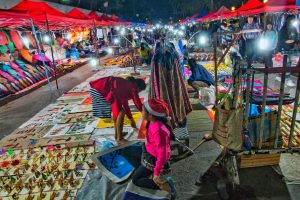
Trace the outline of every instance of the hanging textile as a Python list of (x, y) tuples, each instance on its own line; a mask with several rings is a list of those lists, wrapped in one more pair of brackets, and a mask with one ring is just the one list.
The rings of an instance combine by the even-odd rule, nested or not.
[(152, 68), (150, 85), (149, 98), (159, 98), (165, 101), (169, 105), (171, 120), (171, 126), (174, 128), (185, 121), (187, 114), (191, 112), (192, 110), (191, 104), (190, 104), (186, 87), (182, 75), (180, 61), (173, 44), (161, 45), (159, 42), (156, 46), (155, 54), (152, 61)]

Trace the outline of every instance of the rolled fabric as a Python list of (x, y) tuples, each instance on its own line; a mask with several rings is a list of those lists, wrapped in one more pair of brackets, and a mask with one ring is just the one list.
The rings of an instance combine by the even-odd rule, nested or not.
[(23, 49), (23, 45), (20, 34), (18, 31), (14, 30), (10, 30), (9, 33), (11, 37), (12, 41), (13, 42), (15, 46), (18, 50)]

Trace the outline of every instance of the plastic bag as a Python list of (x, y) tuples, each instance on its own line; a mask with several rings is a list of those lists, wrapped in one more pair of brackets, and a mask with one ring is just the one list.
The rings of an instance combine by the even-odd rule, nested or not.
[(215, 101), (215, 90), (213, 86), (209, 87), (211, 88), (204, 87), (199, 89), (199, 99), (201, 104), (205, 106), (214, 105)]

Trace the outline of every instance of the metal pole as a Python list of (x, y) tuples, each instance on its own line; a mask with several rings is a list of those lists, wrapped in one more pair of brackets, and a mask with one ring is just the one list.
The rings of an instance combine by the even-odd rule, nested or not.
[(34, 36), (37, 46), (38, 54), (42, 53), (41, 52), (38, 38), (37, 37), (36, 31), (34, 25), (33, 21), (34, 20), (30, 19), (31, 26)]
[(52, 43), (52, 41), (53, 43), (52, 38), (50, 34), (49, 24), (47, 14), (46, 15), (46, 22), (47, 32), (50, 38), (50, 48), (51, 52), (52, 60), (54, 67), (54, 74), (56, 86), (58, 93), (59, 91), (58, 82), (57, 78), (56, 67), (55, 63), (53, 50)]
[(264, 80), (263, 97), (262, 107), (261, 116), (260, 128), (259, 135), (259, 149), (263, 148), (262, 147), (263, 138), (264, 132), (264, 128), (265, 112), (266, 103), (267, 91), (268, 79), (268, 75), (265, 71), (264, 76)]
[(215, 105), (219, 104), (218, 103), (218, 71), (217, 73), (218, 68), (217, 53), (217, 36), (215, 32), (213, 36), (214, 38), (214, 62), (215, 78)]
[[(278, 144), (278, 141), (280, 125), (282, 109), (283, 101), (284, 92), (285, 78), (286, 80), (285, 74), (287, 73), (283, 73), (282, 72), (281, 77), (280, 92), (278, 108), (278, 112), (276, 122), (275, 135), (275, 139), (274, 148), (277, 148)], [(283, 62), (283, 67), (286, 67), (287, 63), (287, 60), (288, 56), (286, 55), (284, 55)]]
[[(295, 99), (293, 113), (291, 125), (290, 132), (288, 148), (290, 149), (291, 148), (294, 132), (296, 119), (298, 107), (300, 91), (300, 77), (299, 79), (300, 74), (298, 71), (298, 77), (296, 89)], [(299, 68), (300, 66), (300, 59), (299, 59), (296, 67)]]
[(250, 90), (250, 81), (251, 75), (249, 71), (247, 71), (247, 76), (246, 83), (247, 81), (246, 85), (247, 83), (246, 92), (246, 106), (245, 111), (246, 109), (245, 122), (245, 126), (244, 128), (248, 129), (249, 127), (249, 116), (248, 112), (249, 108)]
[(94, 29), (93, 33), (95, 40), (96, 44), (95, 45), (96, 52), (96, 56), (97, 58), (99, 54), (98, 47), (98, 42), (97, 44), (98, 40), (97, 35), (97, 30), (95, 22), (95, 20), (93, 17), (93, 29)]

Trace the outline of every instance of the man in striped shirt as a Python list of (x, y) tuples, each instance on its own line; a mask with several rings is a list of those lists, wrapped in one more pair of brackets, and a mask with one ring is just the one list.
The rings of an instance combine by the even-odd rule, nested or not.
[[(252, 62), (254, 58), (255, 54), (255, 47), (256, 39), (258, 38), (259, 34), (260, 33), (257, 32), (253, 33), (243, 33), (243, 35), (242, 36), (245, 41), (245, 44), (246, 50), (245, 54), (247, 58), (247, 62), (248, 68), (251, 68)], [(247, 20), (248, 20), (248, 23), (243, 26), (243, 30), (249, 30), (260, 29), (259, 25), (252, 20), (254, 20), (253, 16), (249, 16)]]

